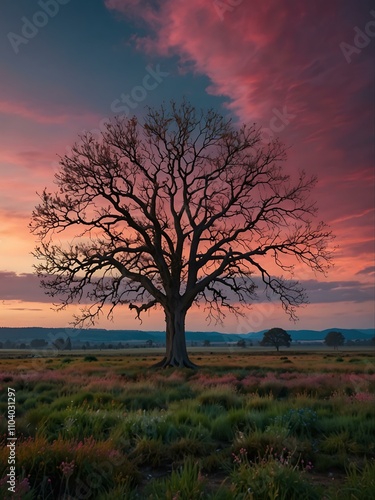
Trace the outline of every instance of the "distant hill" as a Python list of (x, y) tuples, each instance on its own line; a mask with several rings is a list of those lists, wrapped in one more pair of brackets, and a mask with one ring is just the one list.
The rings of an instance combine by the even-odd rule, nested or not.
[[(93, 329), (50, 328), (34, 327), (17, 328), (5, 327), (0, 327), (0, 343), (9, 340), (15, 342), (21, 342), (28, 343), (33, 339), (37, 338), (44, 339), (51, 343), (59, 337), (71, 337), (73, 343), (76, 342), (82, 343), (87, 342), (93, 343), (144, 342), (151, 340), (156, 343), (160, 343), (165, 342), (165, 331), (119, 330)], [(346, 340), (368, 340), (375, 336), (375, 329), (350, 329), (331, 328), (320, 331), (312, 330), (287, 330), (294, 342), (301, 341), (307, 342), (323, 340), (328, 332), (335, 330), (341, 332), (344, 336)], [(186, 338), (188, 342), (202, 342), (205, 340), (215, 343), (220, 342), (235, 342), (242, 338), (251, 341), (257, 341), (262, 339), (263, 335), (266, 330), (256, 332), (241, 334), (230, 333), (226, 334), (213, 331), (209, 332), (186, 332)]]

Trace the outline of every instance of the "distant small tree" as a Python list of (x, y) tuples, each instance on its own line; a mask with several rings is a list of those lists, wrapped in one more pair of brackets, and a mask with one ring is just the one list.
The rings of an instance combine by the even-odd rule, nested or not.
[(345, 341), (345, 339), (344, 335), (340, 332), (334, 331), (330, 331), (326, 336), (324, 342), (327, 346), (334, 347), (334, 349), (338, 349), (338, 347), (343, 345)]
[(146, 346), (149, 347), (153, 347), (153, 341), (152, 339), (148, 339), (146, 342)]
[(244, 339), (240, 339), (237, 343), (237, 346), (243, 348), (247, 347), (246, 346), (246, 341)]
[(71, 350), (72, 348), (70, 336), (65, 339), (63, 338), (59, 338), (52, 343), (53, 346), (60, 351), (67, 350)]
[(206, 339), (205, 341), (204, 339), (203, 346), (207, 347), (210, 346), (210, 341)]
[(273, 328), (265, 332), (262, 340), (260, 343), (261, 346), (272, 346), (276, 347), (277, 351), (279, 351), (280, 346), (290, 347), (290, 344), (292, 340), (291, 336), (287, 332), (281, 328)]

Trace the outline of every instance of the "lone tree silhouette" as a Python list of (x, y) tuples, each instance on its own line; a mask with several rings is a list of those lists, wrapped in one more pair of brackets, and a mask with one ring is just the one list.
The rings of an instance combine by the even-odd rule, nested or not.
[(345, 339), (344, 335), (340, 332), (336, 331), (332, 331), (328, 333), (327, 334), (324, 340), (324, 343), (328, 346), (334, 347), (334, 349), (336, 349), (340, 346), (341, 346), (345, 343)]
[[(149, 108), (145, 120), (115, 118), (98, 141), (88, 134), (82, 136), (69, 155), (60, 159), (61, 170), (55, 175), (58, 192), (43, 191), (40, 204), (34, 209), (30, 228), (41, 240), (33, 253), (40, 262), (35, 267), (47, 294), (60, 297), (59, 310), (76, 301), (87, 304), (75, 320), (75, 326), (95, 322), (107, 303), (110, 318), (116, 306), (127, 303), (139, 319), (142, 313), (159, 306), (164, 310), (166, 325), (166, 354), (159, 366), (194, 367), (187, 354), (185, 336), (185, 317), (192, 304), (203, 303), (208, 320), (222, 321), (226, 310), (241, 314), (243, 305), (255, 298), (256, 282), (262, 282), (269, 294), (278, 296), (284, 309), (294, 318), (296, 307), (307, 301), (302, 285), (281, 275), (293, 272), (292, 259), (296, 260), (319, 272), (325, 272), (331, 258), (326, 246), (332, 235), (323, 223), (313, 224), (310, 219), (317, 209), (307, 198), (316, 181), (300, 172), (294, 181), (283, 170), (281, 164), (286, 158), (285, 149), (277, 140), (263, 146), (260, 131), (253, 125), (236, 129), (231, 122), (212, 110), (198, 112), (188, 101), (155, 109)], [(71, 233), (76, 230), (75, 238), (69, 243), (60, 242), (61, 232)], [(281, 276), (274, 275), (276, 268)]]
[(276, 347), (278, 353), (280, 345), (281, 346), (289, 347), (292, 340), (291, 336), (282, 328), (273, 328), (265, 332), (262, 340), (259, 345), (266, 346), (272, 346)]

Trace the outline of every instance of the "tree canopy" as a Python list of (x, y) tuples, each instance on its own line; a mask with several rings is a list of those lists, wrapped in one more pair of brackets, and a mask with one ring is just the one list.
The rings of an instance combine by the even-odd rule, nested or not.
[[(193, 366), (187, 355), (185, 337), (185, 316), (192, 306), (202, 304), (208, 320), (222, 321), (227, 310), (241, 315), (244, 306), (255, 299), (259, 283), (269, 296), (278, 297), (285, 311), (294, 319), (297, 307), (308, 301), (302, 285), (293, 278), (294, 263), (298, 262), (317, 272), (325, 272), (331, 259), (327, 246), (332, 232), (321, 222), (312, 222), (317, 209), (309, 197), (316, 180), (301, 171), (292, 177), (282, 168), (286, 157), (285, 149), (276, 139), (265, 146), (261, 139), (261, 132), (255, 125), (238, 127), (213, 110), (197, 111), (188, 101), (155, 109), (149, 108), (144, 120), (115, 118), (99, 140), (87, 133), (60, 162), (61, 168), (56, 175), (57, 192), (51, 193), (45, 189), (32, 216), (31, 229), (41, 240), (34, 253), (39, 262), (35, 268), (48, 295), (60, 298), (59, 309), (76, 302), (86, 304), (75, 319), (76, 325), (95, 322), (103, 311), (111, 318), (115, 307), (125, 304), (140, 318), (143, 313), (158, 306), (164, 310), (166, 323), (166, 354), (161, 366)], [(61, 241), (62, 233), (75, 236), (67, 243)]]
[(272, 346), (276, 347), (277, 351), (279, 351), (280, 346), (290, 347), (290, 344), (292, 340), (291, 336), (282, 328), (273, 328), (265, 332), (262, 340), (259, 345), (266, 346)]
[(335, 349), (339, 346), (343, 345), (345, 341), (345, 337), (344, 336), (341, 332), (335, 331), (330, 331), (326, 336), (324, 341), (327, 346), (330, 346), (335, 348)]

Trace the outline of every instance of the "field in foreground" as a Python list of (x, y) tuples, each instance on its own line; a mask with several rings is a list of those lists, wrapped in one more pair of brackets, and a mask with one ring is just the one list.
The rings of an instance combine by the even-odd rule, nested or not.
[(89, 498), (102, 500), (133, 499), (189, 500), (194, 499), (297, 499), (370, 499), (375, 495), (375, 352), (258, 352), (235, 351), (229, 352), (194, 353), (192, 360), (203, 367), (197, 371), (169, 369), (157, 372), (149, 367), (157, 360), (153, 353), (123, 354), (89, 353), (48, 358), (0, 359), (0, 474), (0, 498), (7, 498), (7, 475), (10, 469), (8, 439), (8, 387), (16, 391), (16, 495), (9, 493), (9, 498), (32, 499)]

